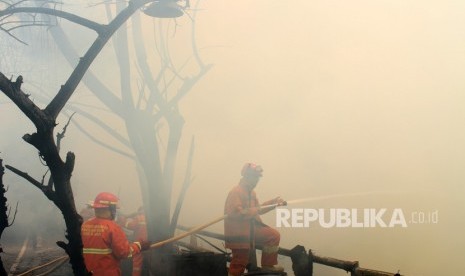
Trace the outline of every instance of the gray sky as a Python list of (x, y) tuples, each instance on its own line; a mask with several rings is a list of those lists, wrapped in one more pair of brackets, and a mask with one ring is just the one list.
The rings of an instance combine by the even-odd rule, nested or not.
[[(426, 276), (456, 274), (463, 259), (465, 215), (463, 204), (465, 174), (462, 167), (465, 163), (465, 84), (462, 79), (465, 68), (465, 1), (398, 0), (382, 1), (292, 1), (239, 0), (235, 1), (203, 1), (198, 19), (198, 41), (204, 61), (215, 64), (213, 68), (184, 100), (180, 107), (186, 121), (177, 182), (181, 184), (191, 136), (196, 138), (194, 169), (195, 180), (186, 199), (180, 222), (187, 225), (201, 224), (222, 214), (224, 200), (229, 189), (238, 182), (240, 169), (244, 162), (255, 162), (264, 166), (264, 176), (256, 191), (262, 201), (278, 195), (290, 200), (307, 197), (385, 191), (381, 194), (340, 197), (296, 205), (295, 208), (401, 208), (410, 219), (411, 212), (420, 211), (427, 213), (438, 210), (440, 221), (436, 224), (410, 225), (403, 229), (324, 229), (320, 227), (300, 229), (281, 229), (283, 246), (291, 248), (296, 244), (301, 244), (319, 254), (347, 260), (359, 260), (362, 267)], [(78, 203), (83, 204), (103, 188), (119, 192), (128, 209), (137, 209), (139, 197), (136, 172), (132, 163), (93, 144), (75, 129), (70, 128), (66, 147), (78, 155), (73, 181)], [(18, 123), (1, 119), (0, 151), (6, 162), (17, 149), (7, 148), (32, 127), (17, 130)], [(0, 107), (0, 117), (10, 116), (10, 108), (3, 103)], [(263, 218), (273, 227), (275, 217), (273, 212)], [(177, 35), (181, 36), (187, 25), (180, 21)], [(179, 55), (184, 55), (181, 43), (175, 46)], [(217, 224), (211, 230), (222, 231), (222, 224)], [(87, 98), (84, 91), (72, 98)], [(102, 59), (96, 69), (110, 62)], [(7, 102), (6, 97), (0, 96), (0, 103)], [(113, 160), (118, 172), (107, 161)], [(27, 148), (19, 140), (18, 147)], [(174, 196), (180, 187), (174, 187)]]

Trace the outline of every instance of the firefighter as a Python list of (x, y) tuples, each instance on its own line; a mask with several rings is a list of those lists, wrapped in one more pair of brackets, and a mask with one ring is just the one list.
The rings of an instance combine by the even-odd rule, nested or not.
[(129, 243), (121, 227), (115, 223), (116, 210), (118, 206), (118, 198), (113, 194), (106, 192), (102, 192), (97, 195), (92, 205), (95, 213), (95, 217), (84, 222), (81, 228), (81, 232), (83, 243), (83, 251), (84, 259), (87, 269), (91, 272), (93, 276), (121, 276), (120, 263), (123, 258), (129, 258), (142, 251), (150, 248), (150, 241), (142, 240), (133, 243)]
[(249, 261), (250, 247), (257, 245), (263, 245), (261, 261), (262, 271), (273, 272), (282, 272), (284, 268), (277, 266), (277, 254), (280, 240), (280, 236), (279, 232), (263, 223), (259, 215), (269, 212), (279, 205), (286, 205), (285, 201), (279, 197), (265, 202), (261, 206), (274, 205), (261, 208), (254, 189), (263, 173), (262, 167), (252, 163), (246, 163), (241, 170), (241, 178), (239, 182), (229, 193), (226, 199), (224, 213), (228, 215), (224, 222), (224, 229), (226, 241), (226, 247), (232, 250), (232, 258), (229, 268), (229, 276), (238, 276), (243, 273)]
[[(143, 207), (140, 207), (134, 217), (128, 219), (125, 224), (125, 228), (134, 231), (134, 240), (147, 240), (147, 233), (145, 217), (144, 211)], [(143, 255), (140, 253), (134, 254), (133, 259), (133, 265), (132, 276), (140, 276), (142, 272), (143, 260)]]

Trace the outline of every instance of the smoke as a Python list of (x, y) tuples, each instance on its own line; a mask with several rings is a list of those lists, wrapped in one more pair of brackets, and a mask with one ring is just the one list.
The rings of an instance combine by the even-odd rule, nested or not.
[[(465, 177), (463, 170), (465, 150), (463, 74), (465, 67), (463, 56), (465, 45), (464, 1), (295, 1), (205, 1), (197, 18), (196, 36), (202, 58), (215, 66), (178, 105), (185, 120), (173, 190), (173, 206), (183, 181), (191, 137), (195, 136), (196, 143), (192, 180), (180, 216), (180, 223), (187, 226), (198, 226), (222, 215), (227, 192), (239, 182), (241, 166), (246, 162), (256, 162), (264, 167), (264, 175), (256, 189), (260, 202), (279, 196), (289, 201), (310, 198), (314, 200), (297, 202), (288, 208), (401, 208), (409, 217), (414, 212), (439, 212), (439, 223), (410, 224), (404, 229), (300, 228), (280, 229), (283, 247), (291, 248), (298, 243), (320, 255), (359, 262), (362, 267), (414, 275), (457, 274), (465, 245), (462, 201)], [(120, 195), (123, 212), (132, 213), (142, 204), (135, 162), (96, 145), (74, 127), (70, 127), (62, 149), (76, 152), (76, 166), (72, 179), (78, 210), (101, 190)], [(41, 178), (43, 167), (31, 157), (37, 154), (19, 138), (33, 127), (12, 109), (2, 104), (0, 108), (0, 148), (4, 162), (36, 169), (34, 176)], [(31, 186), (13, 177), (4, 182), (22, 189), (10, 188), (9, 194), (23, 193), (30, 211), (43, 196)], [(112, 87), (115, 83), (114, 60), (108, 61), (106, 52), (92, 68)], [(72, 99), (103, 108), (83, 87)], [(125, 127), (105, 111), (97, 111), (100, 117), (112, 123), (115, 130), (123, 132)], [(76, 119), (103, 140), (108, 138), (77, 114)], [(318, 275), (345, 275), (345, 272), (316, 266)], [(173, 56), (187, 56), (184, 43), (174, 44)], [(266, 223), (275, 227), (275, 212), (262, 216)], [(222, 233), (223, 225), (219, 222), (207, 229)], [(441, 256), (448, 256), (448, 267), (438, 266)], [(184, 25), (180, 24), (174, 36), (183, 37)], [(152, 39), (153, 33), (147, 28), (147, 40)], [(59, 118), (63, 125), (66, 118)]]

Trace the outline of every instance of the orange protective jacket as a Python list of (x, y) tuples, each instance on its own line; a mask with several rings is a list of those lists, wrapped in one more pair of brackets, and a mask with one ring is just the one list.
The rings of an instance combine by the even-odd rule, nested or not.
[(262, 222), (258, 212), (259, 212), (259, 202), (254, 191), (250, 192), (240, 185), (236, 185), (229, 193), (225, 203), (224, 214), (229, 214), (224, 221), (225, 245), (227, 248), (234, 249), (246, 249), (250, 248), (250, 224), (252, 220)]
[(112, 220), (100, 218), (94, 218), (82, 223), (81, 232), (83, 243), (83, 249), (84, 259), (87, 269), (93, 273), (92, 276), (121, 276), (120, 263), (121, 259), (132, 257), (132, 255), (140, 252), (140, 245), (137, 243), (129, 243), (122, 229)]

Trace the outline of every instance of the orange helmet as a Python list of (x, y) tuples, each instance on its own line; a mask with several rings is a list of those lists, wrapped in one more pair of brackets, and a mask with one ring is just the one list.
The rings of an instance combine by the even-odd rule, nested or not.
[(261, 177), (262, 175), (263, 170), (262, 167), (256, 164), (252, 163), (245, 163), (241, 171), (241, 175), (244, 176), (256, 176)]
[(105, 192), (100, 192), (96, 197), (92, 205), (93, 208), (107, 208), (112, 206), (118, 208), (118, 201), (119, 201), (118, 197), (111, 193)]

